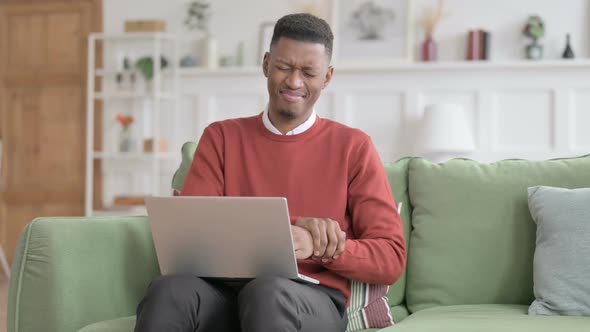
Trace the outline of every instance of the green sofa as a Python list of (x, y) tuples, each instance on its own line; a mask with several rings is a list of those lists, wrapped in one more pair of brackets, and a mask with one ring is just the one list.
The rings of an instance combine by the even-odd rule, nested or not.
[[(535, 225), (530, 216), (527, 203), (527, 186), (546, 185), (571, 188), (590, 187), (590, 156), (578, 158), (542, 161), (509, 160), (488, 164), (458, 159), (437, 165), (421, 158), (407, 158), (385, 165), (396, 199), (404, 203), (402, 214), (408, 242), (408, 262), (406, 274), (390, 289), (389, 300), (396, 325), (382, 330), (388, 332), (535, 331), (590, 331), (590, 317), (551, 317), (527, 315), (528, 305), (533, 301), (533, 256), (535, 245)], [(8, 332), (129, 332), (133, 330), (135, 309), (150, 281), (160, 274), (146, 217), (121, 217), (81, 218), (37, 218), (22, 233), (14, 261), (9, 291)], [(183, 165), (176, 174), (172, 186), (181, 187), (194, 150), (194, 143), (183, 146)]]

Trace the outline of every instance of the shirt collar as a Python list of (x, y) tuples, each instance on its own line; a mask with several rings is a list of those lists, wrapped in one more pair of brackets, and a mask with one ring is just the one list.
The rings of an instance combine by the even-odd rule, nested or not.
[[(294, 135), (300, 134), (312, 127), (316, 120), (316, 112), (313, 108), (312, 113), (308, 119), (303, 123), (297, 127), (290, 131), (284, 135)], [(269, 116), (268, 107), (265, 107), (263, 115), (263, 123), (266, 128), (271, 132), (278, 135), (283, 135), (271, 122)]]

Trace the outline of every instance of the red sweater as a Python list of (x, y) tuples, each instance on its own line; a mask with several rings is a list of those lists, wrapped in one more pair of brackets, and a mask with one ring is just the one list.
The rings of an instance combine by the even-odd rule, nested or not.
[(338, 259), (327, 263), (318, 262), (310, 259), (298, 261), (300, 273), (316, 278), (324, 285), (342, 291), (348, 301), (351, 293), (349, 279), (375, 284), (392, 284), (399, 278), (405, 266), (405, 243), (402, 223), (397, 211), (386, 173), (369, 136), (360, 131), (329, 120), (318, 118), (312, 127), (298, 135), (275, 135), (263, 126), (262, 115), (216, 122), (206, 128), (198, 145), (190, 171), (180, 195), (205, 196), (274, 196), (287, 198), (293, 225), (299, 217), (329, 218), (339, 222), (341, 228), (347, 235), (345, 251)]

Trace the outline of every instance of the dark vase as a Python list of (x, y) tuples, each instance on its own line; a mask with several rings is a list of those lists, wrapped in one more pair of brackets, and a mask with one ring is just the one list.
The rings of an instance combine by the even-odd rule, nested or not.
[(566, 37), (566, 46), (564, 52), (563, 50), (562, 58), (567, 59), (571, 59), (575, 58), (575, 56), (570, 44), (570, 34), (567, 34)]
[(437, 47), (436, 43), (432, 37), (429, 33), (426, 37), (426, 38), (422, 44), (421, 57), (422, 61), (428, 62), (429, 61), (436, 61), (437, 59)]

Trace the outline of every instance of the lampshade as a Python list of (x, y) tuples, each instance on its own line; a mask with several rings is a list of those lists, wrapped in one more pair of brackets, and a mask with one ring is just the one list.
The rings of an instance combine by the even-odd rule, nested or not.
[(446, 153), (467, 152), (475, 150), (473, 134), (468, 123), (463, 107), (461, 105), (448, 103), (442, 103), (440, 104), (432, 104), (426, 106), (421, 124), (420, 136), (418, 139), (418, 148), (422, 151), (429, 153)]

